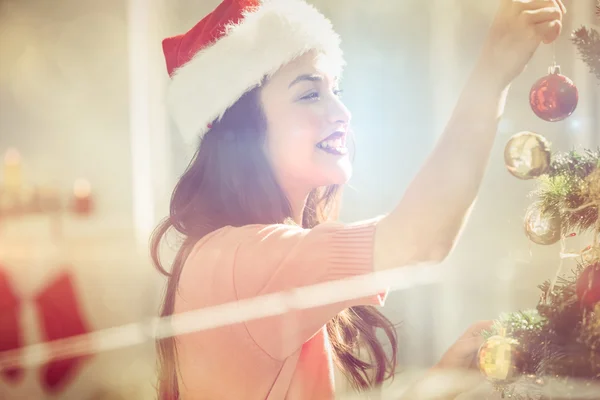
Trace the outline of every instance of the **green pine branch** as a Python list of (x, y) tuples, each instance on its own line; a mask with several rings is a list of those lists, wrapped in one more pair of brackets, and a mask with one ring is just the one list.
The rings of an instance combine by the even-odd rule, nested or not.
[[(542, 293), (537, 309), (502, 314), (489, 331), (483, 333), (486, 339), (494, 335), (503, 334), (517, 340), (519, 344), (516, 354), (516, 366), (523, 378), (515, 383), (495, 383), (495, 388), (505, 396), (518, 400), (526, 400), (528, 395), (536, 391), (535, 381), (539, 378), (553, 377), (568, 385), (570, 378), (600, 380), (600, 333), (595, 331), (597, 325), (585, 324), (586, 318), (594, 317), (580, 304), (576, 290), (578, 278), (587, 265), (579, 265), (567, 276), (558, 277), (554, 283), (548, 280), (539, 286)], [(530, 377), (532, 382), (527, 383)], [(590, 327), (595, 332), (590, 332)]]
[(544, 317), (540, 315), (536, 309), (532, 309), (528, 310), (523, 310), (511, 313), (503, 313), (494, 323), (490, 330), (485, 331), (482, 333), (485, 340), (493, 336), (503, 334), (516, 339), (520, 339), (514, 336), (526, 331), (532, 331), (542, 329), (546, 322)]
[(597, 200), (589, 197), (585, 190), (585, 179), (600, 166), (600, 147), (597, 151), (587, 150), (583, 152), (572, 151), (568, 153), (554, 154), (548, 174), (541, 176), (537, 179), (538, 187), (532, 194), (538, 198), (541, 211), (550, 217), (557, 216), (561, 218), (563, 234), (574, 232), (582, 233), (594, 228), (598, 217), (598, 209), (594, 207), (589, 207), (576, 211), (570, 211)]
[(583, 26), (573, 32), (571, 39), (574, 44), (577, 48), (581, 58), (588, 66), (591, 73), (595, 75), (598, 80), (600, 80), (600, 33), (594, 29)]
[(547, 321), (546, 328), (562, 338), (570, 338), (580, 325), (583, 317), (583, 314), (576, 291), (576, 287), (577, 279), (584, 269), (581, 265), (568, 276), (558, 276), (553, 286), (550, 280), (545, 281), (539, 288), (542, 293), (541, 299), (537, 307), (539, 314)]

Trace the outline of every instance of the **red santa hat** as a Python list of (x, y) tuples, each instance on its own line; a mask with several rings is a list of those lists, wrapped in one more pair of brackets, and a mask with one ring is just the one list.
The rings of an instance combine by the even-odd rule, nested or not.
[(162, 44), (169, 74), (171, 78), (167, 93), (167, 108), (184, 139), (189, 142), (205, 134), (209, 129), (210, 124), (221, 117), (244, 93), (260, 85), (264, 78), (274, 74), (279, 68), (309, 51), (316, 50), (329, 58), (337, 73), (341, 73), (344, 64), (339, 37), (334, 31), (330, 21), (312, 6), (301, 0), (224, 0), (217, 8), (185, 34), (165, 39)]

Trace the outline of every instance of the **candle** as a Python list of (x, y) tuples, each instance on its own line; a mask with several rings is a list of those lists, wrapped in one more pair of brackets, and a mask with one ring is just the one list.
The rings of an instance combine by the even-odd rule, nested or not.
[(3, 174), (3, 184), (7, 191), (15, 193), (18, 192), (21, 187), (22, 182), (21, 165), (21, 157), (19, 152), (14, 148), (9, 148), (6, 152), (4, 157)]
[(91, 185), (87, 180), (83, 179), (79, 179), (75, 181), (73, 189), (74, 198), (73, 211), (78, 214), (83, 215), (89, 215), (92, 211), (93, 206)]

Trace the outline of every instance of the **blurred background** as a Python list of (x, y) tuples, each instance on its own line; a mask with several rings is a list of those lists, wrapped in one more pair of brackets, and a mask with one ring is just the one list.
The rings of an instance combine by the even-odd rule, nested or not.
[[(219, 4), (219, 0), (106, 0), (100, 2), (78, 1), (0, 0), (0, 148), (3, 190), (18, 190), (19, 198), (36, 207), (24, 210), (8, 196), (0, 197), (0, 342), (3, 350), (77, 334), (147, 319), (157, 314), (164, 281), (150, 264), (147, 243), (152, 229), (167, 212), (172, 188), (186, 165), (191, 151), (173, 128), (163, 105), (168, 77), (161, 50), (161, 39), (187, 30)], [(523, 218), (534, 182), (517, 180), (505, 171), (503, 148), (512, 134), (529, 129), (549, 139), (555, 152), (600, 146), (600, 91), (568, 38), (571, 30), (583, 24), (597, 26), (592, 0), (565, 1), (568, 9), (563, 36), (554, 46), (542, 46), (525, 72), (514, 82), (486, 177), (469, 223), (453, 255), (444, 263), (442, 283), (391, 293), (384, 311), (399, 327), (401, 346), (400, 363), (407, 369), (429, 367), (467, 327), (478, 320), (495, 318), (502, 312), (534, 307), (540, 294), (537, 285), (553, 277), (559, 266), (560, 245), (536, 246), (523, 235)], [(342, 221), (352, 222), (391, 211), (443, 129), (476, 58), (499, 1), (457, 0), (370, 0), (312, 0), (330, 18), (341, 35), (348, 63), (343, 83), (344, 100), (352, 111), (358, 151), (354, 177), (344, 195)], [(154, 346), (149, 344), (46, 365), (36, 369), (7, 371), (0, 375), (0, 399), (154, 399)], [(527, 98), (532, 84), (547, 73), (555, 55), (564, 75), (572, 77), (580, 92), (579, 106), (571, 117), (559, 123), (544, 122), (533, 114)], [(565, 243), (576, 251), (586, 238), (574, 237)]]

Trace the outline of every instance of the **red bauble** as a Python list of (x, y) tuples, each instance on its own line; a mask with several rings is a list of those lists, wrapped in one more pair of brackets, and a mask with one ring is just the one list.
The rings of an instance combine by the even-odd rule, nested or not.
[(578, 298), (583, 306), (586, 308), (592, 308), (596, 304), (600, 302), (600, 261), (590, 265), (583, 270), (576, 283), (576, 291)]
[(560, 74), (560, 67), (554, 66), (550, 68), (548, 75), (538, 80), (531, 89), (529, 99), (531, 107), (535, 114), (543, 120), (551, 122), (561, 121), (571, 115), (577, 107), (578, 101), (578, 90), (572, 80), (565, 76)]

